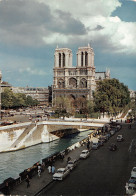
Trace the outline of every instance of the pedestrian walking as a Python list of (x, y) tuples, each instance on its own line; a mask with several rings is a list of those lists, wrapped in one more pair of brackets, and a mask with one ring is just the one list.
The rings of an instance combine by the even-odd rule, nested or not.
[(41, 170), (38, 170), (38, 176), (40, 179), (41, 174)]
[(28, 174), (26, 178), (27, 188), (30, 187), (30, 180)]
[(53, 175), (55, 172), (55, 167), (53, 166), (51, 167), (52, 173)]
[(41, 165), (38, 165), (38, 176), (40, 179), (41, 173)]
[(52, 168), (49, 164), (48, 168), (48, 172), (51, 173), (52, 169)]

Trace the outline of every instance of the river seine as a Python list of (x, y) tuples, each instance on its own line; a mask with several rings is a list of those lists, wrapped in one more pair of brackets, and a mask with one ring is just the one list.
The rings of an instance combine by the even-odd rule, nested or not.
[(92, 132), (90, 130), (82, 132), (81, 132), (77, 135), (73, 135), (69, 138), (62, 138), (58, 140), (56, 140), (50, 143), (45, 143), (30, 147), (22, 150), (11, 152), (5, 153), (1, 153), (0, 156), (0, 183), (4, 182), (2, 181), (10, 177), (15, 178), (17, 178), (21, 172), (30, 167), (35, 163), (42, 160), (42, 159), (47, 157), (52, 154), (59, 151), (62, 151), (73, 144), (79, 141), (80, 141), (88, 135), (88, 134)]

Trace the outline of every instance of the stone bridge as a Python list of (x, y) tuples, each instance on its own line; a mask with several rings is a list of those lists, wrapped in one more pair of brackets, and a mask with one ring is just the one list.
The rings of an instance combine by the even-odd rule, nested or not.
[(106, 122), (102, 122), (94, 120), (80, 121), (82, 120), (68, 120), (70, 121), (62, 120), (57, 120), (59, 121), (53, 120), (49, 120), (51, 121), (41, 121), (36, 123), (32, 122), (30, 122), (18, 124), (11, 125), (0, 127), (0, 152), (14, 151), (17, 150), (21, 149), (34, 145), (45, 142), (50, 142), (55, 140), (58, 139), (65, 134), (70, 134), (85, 130), (92, 129), (96, 129), (99, 127), (103, 127)]

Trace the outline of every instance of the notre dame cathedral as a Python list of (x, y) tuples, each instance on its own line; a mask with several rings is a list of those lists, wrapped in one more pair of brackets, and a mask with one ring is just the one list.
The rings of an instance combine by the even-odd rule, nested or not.
[(72, 53), (71, 49), (65, 48), (58, 48), (58, 46), (55, 50), (54, 59), (54, 79), (52, 97), (54, 101), (57, 97), (63, 96), (66, 97), (71, 97), (74, 99), (81, 97), (83, 97), (87, 99), (87, 100), (91, 100), (93, 97), (93, 92), (95, 91), (97, 80), (102, 80), (106, 78), (110, 78), (110, 73), (109, 71), (103, 72), (97, 72), (95, 71), (94, 60), (94, 54), (93, 47), (92, 49), (88, 43), (88, 47), (79, 47), (77, 53), (77, 63), (76, 67), (72, 67)]

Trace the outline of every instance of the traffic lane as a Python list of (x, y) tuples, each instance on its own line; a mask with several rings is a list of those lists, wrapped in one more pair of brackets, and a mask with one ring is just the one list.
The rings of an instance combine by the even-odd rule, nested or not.
[[(110, 139), (107, 143), (105, 143), (103, 147), (102, 146), (99, 150), (93, 151), (91, 152), (90, 157), (86, 160), (80, 161), (80, 164), (78, 166), (64, 181), (60, 182), (56, 182), (53, 187), (48, 187), (48, 190), (44, 193), (47, 195), (112, 195), (124, 195), (125, 193), (125, 184), (128, 179), (128, 177), (130, 174), (131, 169), (129, 166), (129, 161), (130, 162), (128, 150), (130, 144), (133, 137), (133, 135), (129, 130), (128, 131), (126, 126), (122, 130), (112, 137)], [(117, 144), (119, 148), (116, 152), (112, 152), (108, 150), (108, 148), (109, 144), (116, 141), (116, 138), (118, 134), (123, 134), (125, 138), (127, 137), (124, 142), (117, 143)]]

